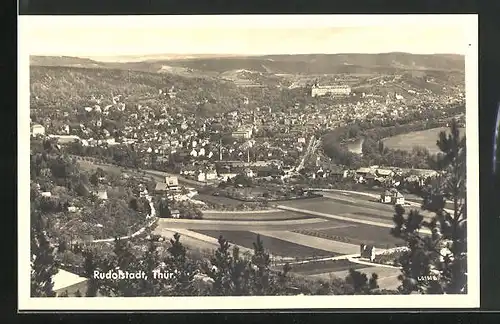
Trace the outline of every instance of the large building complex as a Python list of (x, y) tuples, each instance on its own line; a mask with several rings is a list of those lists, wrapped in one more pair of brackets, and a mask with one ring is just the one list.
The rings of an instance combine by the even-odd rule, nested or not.
[(342, 96), (349, 95), (351, 92), (351, 87), (347, 85), (321, 86), (317, 84), (316, 84), (312, 86), (311, 95), (313, 97), (329, 95), (338, 96)]
[(249, 139), (253, 136), (252, 135), (253, 131), (251, 127), (246, 127), (244, 128), (239, 129), (236, 131), (232, 132), (232, 137), (236, 138)]

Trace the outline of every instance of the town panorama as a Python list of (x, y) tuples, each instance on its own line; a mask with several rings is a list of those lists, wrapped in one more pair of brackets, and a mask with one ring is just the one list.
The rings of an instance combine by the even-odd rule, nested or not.
[(396, 52), (380, 54), (319, 54), (248, 56), (190, 56), (117, 63), (67, 56), (30, 56), (30, 112), (31, 296), (171, 296), (314, 295), (466, 293), (466, 250), (465, 209), (461, 203), (465, 196), (465, 104), (465, 67), (463, 55), (427, 55)]

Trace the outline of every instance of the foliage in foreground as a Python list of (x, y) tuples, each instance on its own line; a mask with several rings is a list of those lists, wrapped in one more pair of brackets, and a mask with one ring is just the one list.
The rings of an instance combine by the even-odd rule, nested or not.
[[(328, 281), (312, 280), (291, 273), (291, 265), (285, 264), (281, 270), (273, 269), (269, 254), (264, 247), (258, 235), (254, 246), (253, 255), (241, 254), (237, 246), (232, 247), (223, 237), (219, 237), (219, 247), (207, 258), (197, 259), (189, 256), (186, 249), (180, 241), (180, 235), (176, 234), (167, 242), (162, 237), (153, 235), (149, 238), (146, 251), (137, 255), (130, 242), (115, 240), (113, 253), (101, 255), (90, 249), (84, 249), (82, 253), (85, 259), (82, 275), (89, 278), (86, 292), (78, 292), (74, 295), (97, 296), (120, 296), (124, 297), (143, 296), (206, 296), (295, 295), (299, 294), (310, 295), (374, 294), (389, 293), (378, 289), (376, 273), (369, 280), (365, 274), (352, 270), (346, 279), (334, 278)], [(100, 273), (117, 272), (121, 270), (134, 273), (143, 271), (149, 278), (145, 279), (126, 279), (116, 280), (109, 278), (95, 278), (93, 275), (96, 270)], [(167, 275), (162, 278), (153, 276), (154, 271)], [(37, 291), (36, 296), (49, 296)], [(55, 264), (53, 259), (45, 262)], [(52, 290), (50, 297), (55, 295)]]
[[(452, 294), (467, 293), (467, 236), (466, 225), (467, 221), (466, 198), (466, 141), (465, 136), (460, 136), (458, 123), (454, 120), (450, 127), (450, 133), (441, 132), (437, 144), (441, 152), (433, 162), (435, 169), (439, 171), (439, 175), (424, 191), (422, 209), (431, 212), (434, 216), (426, 218), (418, 211), (412, 210), (405, 215), (405, 210), (401, 207), (396, 207), (394, 219), (395, 227), (392, 231), (393, 236), (404, 239), (410, 251), (402, 254), (398, 261), (402, 266), (400, 292), (407, 294), (414, 292), (433, 294)], [(453, 207), (452, 211), (445, 209), (445, 202), (450, 200)]]

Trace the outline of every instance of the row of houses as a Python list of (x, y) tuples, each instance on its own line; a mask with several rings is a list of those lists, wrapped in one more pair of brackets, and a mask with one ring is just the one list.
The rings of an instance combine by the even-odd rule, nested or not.
[(397, 186), (400, 182), (414, 183), (419, 186), (423, 186), (427, 179), (434, 177), (438, 174), (436, 170), (418, 169), (384, 168), (375, 166), (365, 167), (354, 170), (343, 169), (339, 167), (325, 168), (319, 167), (315, 170), (307, 173), (308, 177), (313, 179), (320, 178), (329, 178), (338, 181), (349, 178), (354, 180), (355, 182), (369, 184), (382, 183)]

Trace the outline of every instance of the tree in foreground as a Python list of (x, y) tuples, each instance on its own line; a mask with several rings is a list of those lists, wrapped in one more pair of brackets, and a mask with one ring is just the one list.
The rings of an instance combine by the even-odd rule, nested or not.
[(219, 247), (210, 259), (210, 263), (203, 265), (202, 272), (214, 281), (209, 292), (210, 295), (229, 296), (258, 295), (282, 295), (286, 294), (287, 275), (290, 268), (288, 265), (284, 265), (283, 271), (275, 271), (270, 268), (270, 257), (268, 252), (264, 248), (259, 235), (258, 235), (254, 244), (253, 256), (249, 257), (240, 254), (240, 250), (236, 245), (231, 251), (229, 242), (222, 237), (219, 237)]
[(377, 280), (378, 280), (378, 275), (375, 273), (373, 273), (369, 280), (367, 274), (363, 273), (351, 268), (347, 277), (346, 278), (346, 283), (352, 286), (353, 292), (355, 294), (364, 294), (364, 295), (373, 293), (377, 289), (379, 288)]
[[(441, 151), (434, 160), (430, 161), (438, 175), (423, 192), (422, 210), (431, 213), (431, 217), (424, 217), (422, 212), (414, 210), (405, 215), (405, 210), (400, 206), (396, 206), (394, 220), (395, 226), (391, 231), (393, 235), (406, 241), (409, 250), (401, 256), (399, 261), (402, 267), (400, 292), (407, 294), (414, 292), (434, 294), (458, 294), (467, 292), (467, 237), (466, 224), (467, 220), (466, 203), (466, 141), (465, 136), (461, 136), (458, 124), (455, 120), (451, 123), (450, 133), (441, 132), (437, 144)], [(450, 201), (452, 206), (451, 210), (445, 208), (446, 201)]]
[(98, 292), (99, 287), (98, 282), (94, 277), (94, 272), (97, 268), (95, 257), (91, 250), (86, 250), (82, 253), (84, 257), (84, 269), (85, 277), (88, 278), (87, 285), (87, 289), (85, 293), (85, 297), (96, 297)]
[(167, 250), (170, 255), (166, 258), (165, 263), (170, 272), (174, 274), (171, 286), (171, 293), (176, 296), (197, 296), (199, 293), (195, 285), (195, 277), (197, 273), (197, 267), (195, 263), (187, 257), (187, 249), (180, 241), (180, 235), (176, 232), (170, 242), (170, 246)]
[(34, 223), (32, 227), (31, 250), (31, 297), (53, 297), (57, 294), (53, 290), (53, 276), (58, 273), (57, 261), (55, 257), (55, 248), (51, 243), (44, 229), (43, 222), (41, 214), (34, 212), (38, 217), (35, 216), (31, 218)]

